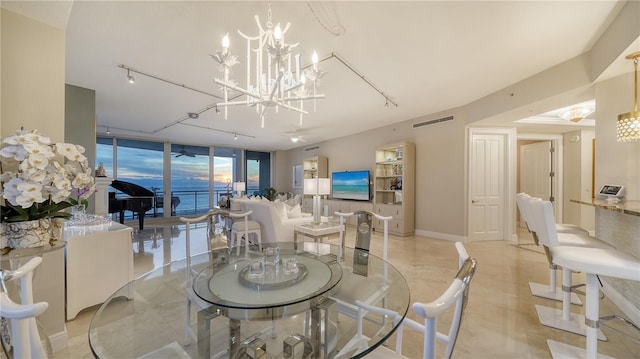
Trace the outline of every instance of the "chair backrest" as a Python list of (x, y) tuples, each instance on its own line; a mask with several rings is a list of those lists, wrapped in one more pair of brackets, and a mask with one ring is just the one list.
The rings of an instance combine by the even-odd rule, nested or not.
[[(414, 303), (412, 307), (413, 311), (425, 320), (424, 358), (435, 358), (435, 345), (436, 340), (446, 343), (445, 358), (451, 358), (457, 339), (463, 316), (464, 311), (467, 305), (470, 284), (476, 271), (477, 263), (474, 258), (468, 257), (463, 263), (454, 280), (444, 293), (437, 299), (428, 303)], [(437, 318), (449, 309), (449, 308), (455, 304), (455, 312), (449, 332), (446, 336), (437, 332)]]
[(180, 221), (186, 224), (185, 247), (186, 263), (187, 267), (186, 274), (187, 285), (189, 285), (194, 274), (191, 261), (191, 225), (193, 224), (207, 222), (207, 234), (206, 239), (207, 251), (211, 250), (210, 236), (214, 231), (214, 229), (210, 227), (212, 219), (218, 216), (227, 216), (230, 211), (217, 209), (215, 210), (211, 210), (207, 213), (201, 216), (193, 217), (180, 217)]
[(539, 241), (543, 245), (550, 248), (559, 245), (553, 209), (551, 202), (533, 198), (529, 200), (529, 211), (533, 225)]
[(385, 217), (370, 211), (347, 212), (349, 213), (339, 212), (334, 213), (340, 218), (340, 239), (341, 246), (345, 246), (346, 221), (346, 217), (357, 215), (356, 237), (355, 248), (368, 252), (369, 252), (373, 218), (383, 221), (383, 253), (382, 258), (387, 262), (388, 252), (388, 227), (389, 221), (393, 219), (391, 216)]
[(516, 194), (516, 202), (522, 218), (524, 220), (528, 230), (528, 231), (532, 232), (529, 226), (529, 218), (526, 205), (526, 200), (531, 197), (528, 194), (524, 193), (520, 193)]
[[(11, 320), (11, 340), (14, 358), (26, 358), (43, 359), (47, 358), (47, 351), (42, 343), (43, 338), (48, 344), (48, 337), (41, 338), (38, 329), (35, 317), (43, 313), (48, 307), (48, 303), (42, 302), (34, 304), (32, 287), (33, 271), (42, 261), (42, 257), (34, 257), (17, 269), (12, 271), (0, 270), (0, 316)], [(15, 303), (9, 298), (5, 282), (19, 280), (21, 304)]]
[[(423, 353), (423, 359), (435, 359), (436, 341), (444, 342), (446, 346), (445, 351), (445, 358), (451, 358), (457, 339), (462, 319), (468, 300), (469, 287), (475, 273), (477, 265), (476, 259), (467, 256), (453, 281), (441, 296), (434, 300), (427, 303), (415, 302), (412, 307), (415, 314), (423, 319), (423, 324), (405, 317), (396, 333), (396, 353), (401, 354), (402, 348), (403, 328), (407, 327), (418, 331), (424, 334)], [(455, 305), (455, 310), (448, 336), (437, 331), (437, 318)], [(366, 311), (379, 314), (390, 318), (396, 323), (403, 318), (400, 315), (390, 310), (357, 302), (360, 311)], [(358, 322), (357, 335), (361, 335), (361, 330), (362, 323)], [(363, 313), (359, 313), (359, 317), (363, 318)]]

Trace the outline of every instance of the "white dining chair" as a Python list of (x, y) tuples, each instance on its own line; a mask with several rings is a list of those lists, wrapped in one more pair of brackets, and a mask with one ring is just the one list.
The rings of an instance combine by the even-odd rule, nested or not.
[(388, 258), (388, 225), (392, 217), (385, 217), (369, 211), (348, 212), (350, 213), (334, 212), (340, 219), (340, 239), (341, 248), (344, 248), (346, 226), (345, 219), (350, 216), (357, 215), (356, 238), (354, 249), (354, 256), (351, 262), (344, 258), (339, 258), (343, 261), (343, 277), (340, 287), (332, 297), (337, 303), (337, 312), (356, 319), (358, 315), (358, 308), (355, 304), (355, 298), (367, 298), (363, 303), (374, 306), (384, 300), (388, 286), (385, 269), (382, 276), (368, 276), (368, 259), (372, 237), (372, 225), (373, 217), (383, 222), (383, 241), (382, 258), (386, 267)]
[[(193, 224), (200, 223), (206, 223), (209, 227), (219, 219), (227, 224), (225, 218), (231, 217), (230, 213), (225, 210), (213, 210), (204, 215), (196, 217), (180, 217), (180, 221), (186, 224), (185, 244), (186, 248), (186, 268), (185, 291), (186, 295), (185, 312), (185, 323), (184, 346), (197, 341), (197, 332), (192, 329), (191, 308), (193, 304), (196, 308), (198, 325), (206, 325), (202, 321), (209, 321), (217, 317), (220, 313), (209, 311), (211, 305), (197, 296), (193, 290), (192, 284), (194, 276), (198, 274), (192, 263), (191, 236), (191, 228)], [(209, 236), (210, 230), (209, 228), (205, 237), (207, 251), (211, 251), (211, 245)], [(230, 236), (230, 231), (225, 231), (226, 236)], [(237, 213), (238, 218), (243, 217), (247, 217)], [(228, 250), (231, 253), (233, 246)], [(227, 241), (228, 245), (231, 243), (229, 239)]]
[[(417, 316), (423, 319), (422, 323), (408, 318), (404, 318), (396, 312), (387, 309), (369, 305), (361, 302), (357, 302), (359, 313), (355, 338), (351, 341), (357, 343), (360, 337), (359, 344), (367, 344), (362, 335), (365, 315), (374, 315), (381, 316), (383, 320), (392, 320), (396, 325), (401, 322), (396, 332), (395, 351), (384, 346), (380, 346), (366, 354), (366, 358), (379, 359), (408, 358), (402, 355), (402, 342), (405, 327), (423, 333), (423, 358), (434, 359), (436, 352), (436, 341), (446, 343), (444, 358), (451, 358), (457, 339), (464, 311), (468, 300), (469, 286), (476, 270), (477, 264), (476, 259), (467, 256), (449, 287), (436, 299), (427, 303), (416, 302), (412, 305), (412, 309)], [(453, 307), (455, 307), (452, 322), (447, 335), (437, 331), (437, 319)], [(357, 353), (363, 353), (368, 347), (360, 347), (358, 351), (353, 352), (352, 346), (348, 343), (341, 353), (345, 358)], [(464, 246), (456, 247), (463, 250)]]
[[(33, 273), (36, 267), (38, 267), (42, 261), (42, 257), (34, 257), (17, 269), (12, 271), (0, 270), (0, 316), (9, 319), (11, 327), (11, 343), (13, 358), (21, 358), (44, 359), (48, 358), (50, 350), (49, 338), (43, 334), (41, 338), (38, 326), (35, 318), (45, 312), (49, 304), (45, 302), (33, 303)], [(20, 303), (16, 303), (9, 297), (6, 283), (10, 281), (15, 281), (19, 279)]]

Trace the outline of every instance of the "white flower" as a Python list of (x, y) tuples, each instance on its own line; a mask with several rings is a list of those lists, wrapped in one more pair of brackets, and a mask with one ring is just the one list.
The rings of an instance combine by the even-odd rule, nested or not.
[[(15, 134), (4, 139), (0, 151), (1, 170), (0, 177), (2, 189), (0, 193), (10, 206), (28, 209), (34, 206), (37, 213), (36, 219), (43, 215), (58, 217), (64, 216), (64, 212), (59, 212), (71, 204), (70, 196), (80, 194), (84, 200), (95, 192), (94, 181), (87, 159), (84, 155), (85, 148), (74, 144), (62, 143), (53, 144), (48, 137), (40, 135), (34, 130), (18, 130)], [(2, 220), (15, 221), (24, 220), (9, 208), (9, 215)], [(51, 204), (65, 202), (62, 206), (56, 206), (52, 213)], [(29, 220), (33, 213), (33, 208), (29, 212)]]
[(86, 157), (81, 154), (85, 151), (83, 147), (65, 143), (57, 143), (56, 148), (57, 152), (63, 155), (68, 159), (73, 161), (77, 161), (81, 162), (82, 160), (86, 160)]
[(15, 198), (16, 203), (24, 208), (29, 208), (35, 203), (41, 203), (45, 201), (42, 195), (42, 185), (37, 183), (29, 182), (25, 181), (17, 185), (17, 189), (22, 193)]

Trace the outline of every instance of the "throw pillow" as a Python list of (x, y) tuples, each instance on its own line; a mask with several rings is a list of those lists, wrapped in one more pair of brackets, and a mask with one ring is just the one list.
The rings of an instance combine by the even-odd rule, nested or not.
[(281, 219), (287, 219), (288, 217), (287, 209), (284, 203), (282, 202), (277, 202), (273, 204), (276, 211)]
[(302, 214), (300, 205), (296, 204), (297, 205), (293, 206), (291, 210), (287, 212), (287, 218), (297, 218), (302, 217)]

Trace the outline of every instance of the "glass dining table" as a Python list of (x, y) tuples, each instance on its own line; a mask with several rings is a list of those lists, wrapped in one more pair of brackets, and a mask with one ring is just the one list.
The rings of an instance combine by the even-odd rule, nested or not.
[[(389, 263), (367, 252), (363, 255), (360, 250), (331, 244), (307, 242), (265, 244), (262, 252), (237, 253), (223, 248), (192, 256), (193, 281), (186, 283), (186, 260), (175, 261), (141, 276), (114, 293), (96, 312), (89, 329), (89, 343), (96, 358), (153, 358), (163, 356), (188, 358), (360, 358), (386, 341), (394, 332), (400, 322), (368, 314), (360, 327), (355, 318), (341, 314), (340, 308), (369, 300), (372, 281), (376, 290), (385, 292), (375, 304), (394, 311), (404, 317), (410, 305), (409, 288), (401, 273)], [(188, 294), (197, 296), (196, 342), (185, 346), (185, 305)], [(359, 347), (350, 346), (357, 334)]]

